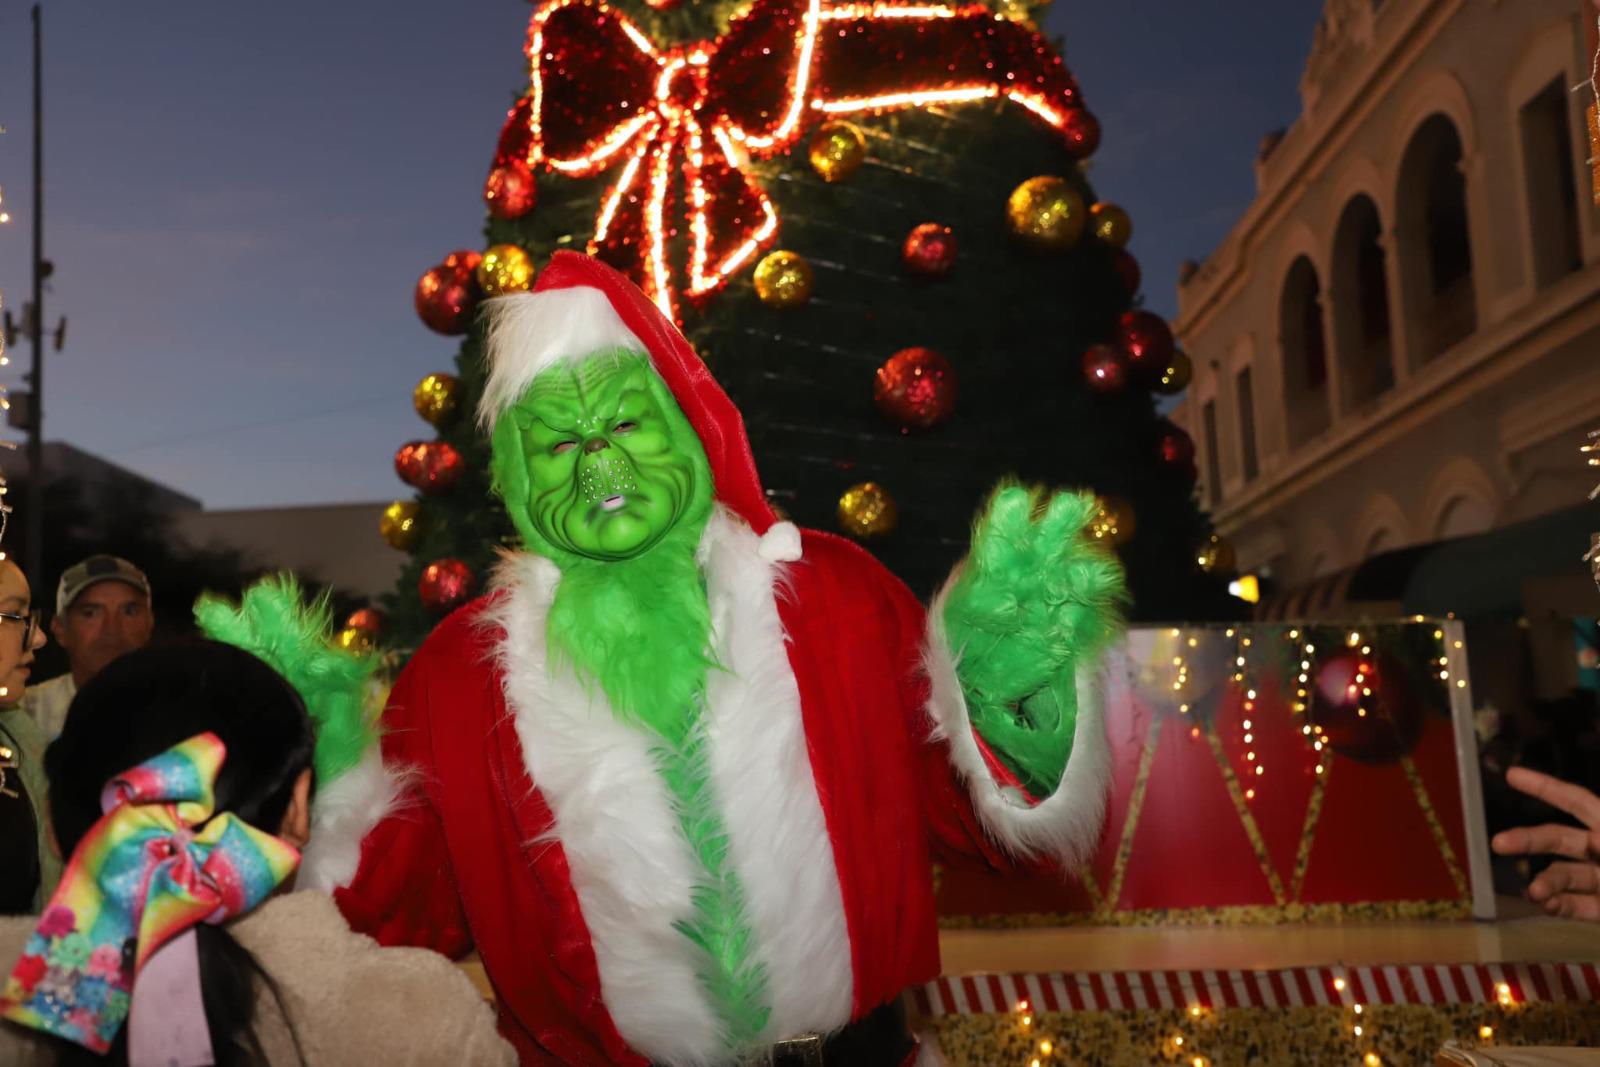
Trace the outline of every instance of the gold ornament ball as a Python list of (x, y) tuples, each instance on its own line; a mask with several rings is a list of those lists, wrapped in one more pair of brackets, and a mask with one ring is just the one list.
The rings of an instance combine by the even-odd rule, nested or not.
[(408, 552), (415, 544), (420, 533), (419, 519), (420, 505), (416, 500), (394, 501), (384, 509), (379, 524), (381, 537), (393, 548)]
[(1224, 575), (1235, 573), (1237, 565), (1236, 551), (1228, 540), (1217, 535), (1213, 534), (1208, 541), (1199, 551), (1197, 561), (1201, 570), (1207, 574)]
[(425, 421), (436, 427), (442, 427), (454, 412), (457, 404), (458, 378), (448, 373), (433, 373), (422, 378), (413, 391), (414, 409)]
[(864, 482), (850, 487), (840, 497), (838, 508), (839, 523), (846, 533), (859, 539), (871, 539), (886, 535), (895, 529), (898, 519), (897, 509), (892, 497), (887, 490), (873, 482)]
[(1053, 176), (1040, 176), (1025, 181), (1014, 190), (1008, 200), (1006, 213), (1008, 226), (1013, 234), (1035, 249), (1050, 252), (1061, 252), (1075, 245), (1083, 234), (1088, 214), (1081, 196), (1068, 180)]
[(481, 287), (486, 295), (492, 296), (527, 290), (532, 283), (535, 271), (532, 260), (526, 251), (514, 244), (499, 244), (491, 247), (485, 252), (477, 268), (477, 276)]
[(1115, 496), (1096, 496), (1097, 509), (1090, 521), (1089, 530), (1093, 537), (1112, 546), (1121, 546), (1130, 540), (1136, 528), (1135, 514), (1131, 505), (1127, 501)]
[(761, 260), (754, 271), (754, 285), (759, 299), (768, 306), (783, 309), (797, 307), (808, 301), (812, 293), (813, 281), (811, 268), (803, 257), (793, 251), (780, 250), (770, 253)]
[(1090, 210), (1089, 226), (1095, 237), (1102, 242), (1120, 249), (1128, 243), (1132, 233), (1132, 221), (1126, 210), (1116, 204), (1101, 202), (1093, 205)]
[(865, 138), (859, 129), (847, 122), (828, 122), (816, 131), (809, 144), (809, 159), (816, 172), (829, 183), (846, 179), (859, 168), (864, 160), (866, 149)]
[(366, 631), (352, 627), (346, 627), (338, 632), (334, 639), (334, 644), (341, 649), (359, 655), (364, 655), (374, 650), (374, 643), (371, 636)]

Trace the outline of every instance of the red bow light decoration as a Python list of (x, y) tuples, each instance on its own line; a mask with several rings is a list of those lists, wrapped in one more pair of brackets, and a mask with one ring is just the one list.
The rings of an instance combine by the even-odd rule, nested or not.
[[(660, 50), (625, 17), (591, 0), (553, 0), (532, 16), (528, 46), (532, 88), (510, 112), (496, 152), (496, 165), (519, 161), (579, 177), (620, 166), (620, 173), (602, 201), (589, 251), (632, 277), (665, 313), (675, 317), (678, 292), (696, 301), (714, 292), (775, 237), (778, 213), (765, 191), (744, 171), (745, 162), (787, 151), (810, 121), (848, 114), (1005, 97), (1022, 105), (1062, 133), (1075, 157), (1087, 156), (1098, 142), (1098, 123), (1080, 104), (1076, 83), (1048, 43), (1036, 33), (985, 8), (881, 3), (823, 5), (820, 0), (759, 0), (716, 40)], [(688, 228), (687, 284), (678, 282), (666, 248), (682, 217)], [(680, 217), (670, 214), (675, 197), (686, 202)]]

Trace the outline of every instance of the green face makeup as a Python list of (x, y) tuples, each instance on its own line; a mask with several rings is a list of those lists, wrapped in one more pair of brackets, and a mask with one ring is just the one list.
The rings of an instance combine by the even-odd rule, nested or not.
[(705, 458), (694, 432), (643, 355), (594, 356), (574, 366), (557, 365), (539, 375), (520, 400), (497, 421), (492, 440), (494, 477), (512, 520), (531, 548), (546, 547), (592, 560), (619, 560), (637, 557), (657, 543), (680, 519), (696, 497), (709, 496), (710, 480)]

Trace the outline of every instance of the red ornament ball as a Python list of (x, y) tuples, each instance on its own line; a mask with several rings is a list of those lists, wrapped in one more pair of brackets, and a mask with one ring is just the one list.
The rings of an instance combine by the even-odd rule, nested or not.
[(1115, 249), (1112, 262), (1114, 271), (1118, 276), (1127, 294), (1130, 298), (1138, 293), (1142, 282), (1142, 271), (1137, 259), (1125, 249)]
[(1099, 145), (1101, 138), (1101, 127), (1097, 118), (1085, 108), (1080, 107), (1067, 110), (1061, 132), (1066, 141), (1067, 149), (1074, 159), (1082, 160), (1092, 155)]
[(948, 418), (955, 406), (957, 395), (957, 376), (946, 359), (931, 349), (914, 346), (895, 353), (875, 372), (874, 401), (881, 414), (904, 432), (912, 430), (928, 430)]
[(423, 606), (432, 613), (442, 615), (454, 610), (471, 598), (476, 588), (476, 577), (466, 563), (456, 558), (444, 558), (429, 563), (424, 569), (418, 583), (418, 593)]
[(376, 638), (381, 632), (386, 621), (385, 613), (381, 609), (370, 607), (365, 607), (352, 612), (345, 621), (344, 628), (356, 630), (361, 632), (372, 638)]
[(1393, 763), (1411, 753), (1421, 737), (1426, 711), (1409, 681), (1404, 667), (1396, 658), (1376, 650), (1364, 655), (1358, 647), (1341, 650), (1316, 664), (1307, 722), (1321, 733), (1313, 734), (1341, 755), (1366, 764)]
[(450, 254), (445, 260), (422, 275), (416, 286), (414, 300), (416, 310), (425, 325), (436, 332), (449, 336), (464, 334), (469, 329), (479, 293), (476, 277), (476, 268), (482, 256), (477, 251), (460, 250)]
[(536, 183), (533, 171), (525, 162), (515, 160), (492, 167), (485, 182), (483, 195), (491, 215), (498, 219), (507, 220), (519, 218), (533, 209), (537, 199)]
[(1170, 365), (1175, 348), (1174, 338), (1169, 327), (1159, 315), (1143, 310), (1129, 310), (1120, 317), (1116, 330), (1115, 341), (1125, 354), (1133, 377), (1141, 386), (1150, 387), (1155, 385)]
[(910, 232), (905, 240), (902, 251), (902, 259), (905, 269), (914, 276), (929, 278), (942, 278), (949, 274), (956, 258), (957, 243), (950, 226), (931, 222), (919, 225)]
[(464, 471), (464, 459), (455, 447), (444, 441), (414, 441), (403, 445), (395, 454), (395, 469), (400, 478), (409, 485), (428, 495), (437, 495), (450, 489), (459, 479)]
[(462, 249), (451, 253), (441, 262), (440, 266), (457, 278), (464, 281), (475, 279), (478, 267), (482, 260), (482, 253), (476, 250)]
[(1169, 423), (1165, 425), (1158, 442), (1158, 454), (1162, 464), (1170, 469), (1183, 473), (1191, 480), (1196, 476), (1195, 455), (1195, 447), (1192, 438), (1180, 428)]
[(1086, 383), (1093, 391), (1110, 394), (1119, 391), (1125, 386), (1128, 375), (1128, 363), (1122, 351), (1112, 345), (1094, 344), (1086, 351), (1083, 360), (1083, 372)]

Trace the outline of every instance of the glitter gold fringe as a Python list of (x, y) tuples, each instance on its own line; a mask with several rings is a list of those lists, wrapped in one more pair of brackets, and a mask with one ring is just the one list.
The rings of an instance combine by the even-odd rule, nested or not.
[[(1348, 1067), (1374, 1052), (1383, 1064), (1430, 1064), (1446, 1040), (1470, 1047), (1528, 1045), (1600, 1045), (1600, 1002), (1580, 1004), (1468, 1005), (1369, 1005), (1360, 1017), (1339, 1006), (1284, 1008), (1236, 1008), (1211, 1011), (1196, 1019), (1181, 1011), (1099, 1012), (1036, 1015), (1027, 1028), (1016, 1015), (956, 1015), (920, 1021), (920, 1026), (935, 1033), (950, 1067), (996, 1067), (1002, 1065), (1090, 1065), (1097, 1067), (1144, 1067), (1151, 1064), (1214, 1065), (1295, 1065), (1299, 1067)], [(1479, 1037), (1484, 1025), (1494, 1030), (1488, 1042)], [(1050, 1053), (1041, 1053), (1041, 1041), (1050, 1041)]]
[(1286, 904), (1287, 900), (1281, 880), (1271, 861), (1266, 845), (1233, 770), (1222, 747), (1221, 739), (1214, 730), (1208, 729), (1206, 735), (1214, 757), (1223, 777), (1238, 816), (1263, 874), (1273, 894), (1274, 900), (1280, 907)]
[(1047, 927), (1120, 926), (1135, 927), (1158, 926), (1253, 926), (1304, 923), (1333, 923), (1406, 922), (1470, 919), (1470, 899), (1453, 901), (1388, 901), (1365, 903), (1335, 903), (1234, 906), (1206, 908), (1129, 910), (1104, 914), (1024, 912), (941, 916), (939, 922), (941, 929), (1026, 929)]
[(1440, 855), (1446, 865), (1460, 898), (1470, 899), (1470, 892), (1466, 876), (1459, 863), (1448, 838), (1433, 806), (1425, 785), (1422, 781), (1410, 756), (1406, 756), (1401, 762), (1415, 797), (1427, 823)]
[(1323, 751), (1319, 762), (1320, 772), (1316, 774), (1308, 804), (1297, 851), (1296, 864), (1292, 876), (1290, 895), (1293, 900), (1299, 900), (1304, 879), (1308, 868), (1315, 836), (1316, 826), (1319, 820), (1328, 780), (1332, 772), (1332, 760), (1328, 758), (1329, 752)]
[(1126, 868), (1130, 858), (1163, 719), (1159, 716), (1152, 716), (1149, 730), (1141, 757), (1123, 826), (1110, 883), (1103, 900), (1097, 902), (1096, 914), (1103, 919), (1109, 916), (1119, 901)]

